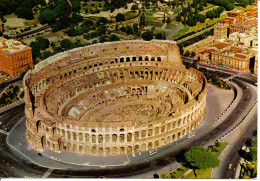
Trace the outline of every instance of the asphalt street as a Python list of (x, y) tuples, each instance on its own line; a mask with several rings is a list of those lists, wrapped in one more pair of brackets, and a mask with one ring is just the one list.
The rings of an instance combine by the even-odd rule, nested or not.
[[(244, 81), (246, 81), (253, 85), (256, 83), (256, 78), (246, 74), (245, 76), (237, 78), (233, 78), (232, 81), (236, 82), (242, 89), (243, 92), (241, 100), (239, 100), (239, 109), (235, 108), (229, 116), (222, 123), (204, 131), (199, 131), (197, 135), (192, 139), (188, 139), (185, 137), (177, 142), (179, 144), (164, 147), (155, 160), (150, 160), (144, 157), (147, 161), (142, 164), (115, 170), (104, 170), (101, 172), (97, 169), (90, 172), (82, 170), (78, 171), (55, 169), (50, 171), (49, 168), (46, 168), (38, 166), (25, 159), (20, 155), (18, 155), (6, 145), (6, 135), (1, 133), (0, 136), (1, 152), (0, 156), (1, 162), (0, 177), (15, 177), (19, 178), (30, 177), (35, 177), (40, 178), (44, 176), (53, 177), (120, 177), (128, 177), (134, 174), (138, 179), (138, 173), (146, 173), (150, 175), (155, 172), (156, 169), (164, 167), (168, 169), (173, 169), (179, 165), (175, 160), (175, 156), (182, 150), (188, 149), (191, 145), (204, 145), (216, 141), (219, 137), (228, 132), (241, 121), (240, 118), (247, 114), (257, 98), (255, 90), (250, 89)], [(9, 132), (13, 127), (24, 115), (24, 110), (23, 105), (20, 105), (0, 114), (0, 129)], [(235, 151), (228, 154), (233, 160), (228, 160), (227, 156), (227, 162), (232, 162), (235, 166), (238, 160), (237, 155), (233, 157), (237, 151), (237, 150), (246, 139), (251, 136), (257, 121), (253, 121), (248, 128), (241, 132), (241, 138), (237, 142), (232, 144), (230, 150)], [(230, 170), (225, 173), (223, 170), (225, 171), (226, 161), (221, 168), (223, 173), (219, 178), (228, 178), (233, 177), (234, 170)], [(217, 74), (224, 78), (228, 77), (231, 73), (221, 72)], [(169, 151), (169, 148), (174, 146), (174, 150)], [(208, 71), (204, 69), (203, 71)]]

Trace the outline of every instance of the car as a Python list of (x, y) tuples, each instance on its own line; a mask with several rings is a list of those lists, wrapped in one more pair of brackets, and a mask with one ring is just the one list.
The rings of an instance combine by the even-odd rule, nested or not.
[(228, 164), (228, 169), (231, 169), (232, 168), (232, 164)]

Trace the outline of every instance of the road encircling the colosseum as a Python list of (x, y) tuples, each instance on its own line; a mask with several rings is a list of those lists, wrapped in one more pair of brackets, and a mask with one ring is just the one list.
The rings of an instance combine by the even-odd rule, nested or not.
[[(47, 169), (36, 165), (24, 160), (23, 156), (18, 156), (11, 150), (7, 147), (5, 141), (6, 135), (0, 134), (1, 138), (1, 150), (5, 152), (2, 156), (4, 161), (8, 162), (3, 170), (5, 177), (11, 176), (16, 177), (20, 177), (23, 175), (32, 176), (34, 172), (34, 174), (41, 177), (43, 175), (47, 172), (51, 174), (47, 175), (50, 177), (97, 177), (101, 176), (110, 177), (124, 177), (141, 178), (143, 174), (150, 177), (143, 177), (146, 178), (152, 178), (152, 174), (157, 172), (160, 168), (171, 167), (168, 165), (178, 165), (175, 161), (175, 155), (180, 151), (188, 148), (193, 145), (204, 145), (213, 142), (220, 136), (224, 134), (233, 128), (238, 122), (237, 117), (245, 115), (254, 103), (256, 99), (256, 92), (251, 88), (247, 89), (247, 83), (234, 79), (234, 81), (242, 88), (243, 94), (239, 104), (241, 110), (238, 115), (238, 110), (234, 108), (234, 111), (227, 118), (224, 122), (212, 130), (208, 130), (207, 132), (202, 132), (196, 136), (192, 139), (183, 138), (179, 141), (178, 145), (175, 145), (175, 149), (174, 153), (167, 153), (167, 146), (165, 151), (161, 151), (156, 154), (159, 158), (152, 160), (147, 159), (146, 155), (143, 159), (140, 155), (139, 159), (145, 161), (140, 165), (132, 164), (121, 169), (109, 170), (96, 171), (94, 170), (90, 171), (80, 170), (67, 170), (57, 169), (51, 170), (51, 172)], [(24, 110), (22, 108), (16, 117), (17, 121), (21, 119), (24, 115), (20, 113)], [(13, 114), (13, 110), (9, 112), (4, 114), (11, 116)], [(16, 162), (16, 164), (8, 163), (13, 161), (12, 160)], [(250, 127), (254, 127), (253, 123)], [(136, 174), (141, 171), (143, 173)], [(8, 156), (6, 153), (13, 156)], [(20, 173), (20, 176), (15, 174)], [(251, 123), (248, 121), (248, 125)], [(33, 172), (30, 170), (36, 170)]]

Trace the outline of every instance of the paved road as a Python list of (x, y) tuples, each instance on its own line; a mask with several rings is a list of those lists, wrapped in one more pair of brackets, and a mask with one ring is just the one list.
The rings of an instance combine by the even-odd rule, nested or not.
[[(205, 130), (205, 128), (198, 132), (194, 139), (190, 139), (184, 138), (178, 142), (176, 152), (172, 153), (171, 154), (167, 153), (167, 149), (163, 152), (160, 153), (166, 157), (149, 162), (140, 167), (136, 166), (131, 170), (128, 170), (133, 173), (137, 170), (141, 171), (150, 175), (156, 172), (159, 168), (163, 168), (165, 170), (170, 170), (179, 165), (175, 161), (175, 156), (179, 151), (187, 148), (193, 145), (205, 145), (215, 141), (218, 137), (230, 131), (231, 127), (235, 126), (239, 120), (237, 122), (236, 118), (238, 117), (237, 110), (234, 111), (227, 120), (218, 126), (213, 129)], [(0, 133), (1, 143), (1, 157), (3, 161), (2, 165), (5, 165), (0, 174), (5, 177), (24, 177), (22, 176), (30, 177), (34, 176), (38, 177), (42, 177), (48, 170), (47, 168), (40, 167), (29, 162), (24, 160), (21, 156), (18, 156), (6, 146), (5, 139), (6, 135)], [(122, 170), (118, 169), (114, 174), (109, 176), (108, 174), (113, 172), (107, 171), (102, 173), (82, 171), (60, 170), (55, 169), (50, 173), (49, 177), (79, 177), (96, 176), (119, 177), (130, 177), (126, 170)], [(1, 123), (6, 122), (1, 126), (7, 127), (9, 131), (13, 126), (20, 118), (24, 116), (22, 105), (21, 107), (2, 113), (0, 113), (0, 119)], [(243, 96), (240, 103), (241, 109), (245, 111), (238, 112), (243, 116), (248, 111), (247, 108), (250, 107), (251, 102), (256, 99), (254, 94), (250, 92), (252, 89), (246, 90), (246, 85), (240, 85), (243, 89)], [(14, 160), (17, 162), (14, 166), (9, 164)], [(235, 78), (234, 80), (239, 84), (243, 81), (240, 81)], [(145, 168), (150, 171), (144, 172)], [(221, 72), (220, 75), (224, 74), (226, 73)], [(6, 120), (10, 120), (7, 124)], [(35, 171), (30, 171), (30, 169)], [(138, 173), (136, 176), (138, 177)]]

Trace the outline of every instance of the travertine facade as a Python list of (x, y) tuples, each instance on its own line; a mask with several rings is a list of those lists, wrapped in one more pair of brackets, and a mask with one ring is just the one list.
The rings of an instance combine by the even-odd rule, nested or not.
[(26, 115), (27, 139), (36, 149), (42, 150), (46, 147), (55, 151), (66, 150), (82, 154), (99, 155), (109, 155), (128, 154), (157, 148), (177, 140), (192, 131), (204, 119), (206, 108), (206, 80), (202, 73), (194, 69), (186, 69), (182, 62), (177, 44), (172, 41), (153, 41), (149, 42), (137, 40), (98, 44), (76, 49), (53, 56), (36, 65), (35, 69), (28, 71), (23, 80), (26, 106), (25, 111)]

